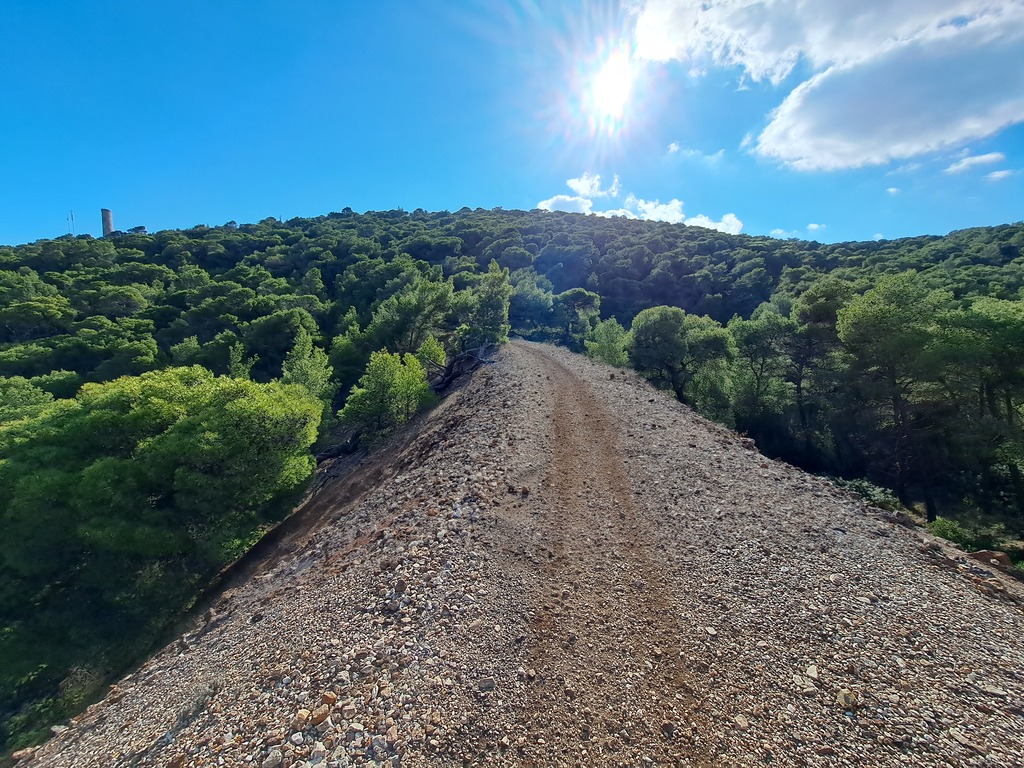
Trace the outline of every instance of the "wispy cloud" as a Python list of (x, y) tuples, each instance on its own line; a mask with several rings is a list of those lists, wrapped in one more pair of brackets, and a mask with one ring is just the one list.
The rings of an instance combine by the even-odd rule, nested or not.
[(683, 147), (676, 142), (672, 142), (668, 148), (668, 153), (686, 159), (702, 161), (711, 164), (717, 163), (723, 159), (725, 155), (725, 149), (720, 149), (712, 153), (706, 153), (698, 149)]
[(983, 155), (967, 156), (951, 164), (945, 169), (945, 173), (950, 174), (961, 173), (980, 165), (992, 164), (1002, 162), (1007, 158), (1002, 152), (992, 152)]
[(885, 190), (890, 196), (894, 196), (900, 194), (901, 189), (897, 187), (890, 187)]
[(656, 60), (679, 60), (696, 72), (711, 66), (740, 69), (742, 81), (766, 82), (779, 86), (795, 72), (808, 69), (808, 76), (788, 92), (754, 142), (755, 153), (805, 171), (853, 168), (915, 157), (993, 135), (1014, 124), (1024, 122), (1024, 67), (1008, 67), (1006, 62), (1024, 60), (1024, 0), (904, 0), (898, 3), (872, 3), (868, 13), (862, 4), (829, 0), (741, 0), (695, 3), (690, 0), (637, 0), (635, 32), (638, 56)]
[(813, 233), (821, 231), (825, 229), (827, 225), (818, 223), (809, 223), (806, 228), (809, 232)]
[(909, 174), (919, 170), (924, 167), (924, 164), (919, 162), (912, 162), (910, 163), (906, 163), (886, 172), (885, 176)]
[(1005, 179), (1015, 174), (1013, 170), (1004, 169), (1002, 170), (997, 170), (986, 174), (985, 178), (990, 181), (997, 181)]
[(781, 228), (776, 228), (771, 230), (769, 234), (775, 238), (784, 239), (799, 238), (799, 233), (795, 231), (788, 231)]

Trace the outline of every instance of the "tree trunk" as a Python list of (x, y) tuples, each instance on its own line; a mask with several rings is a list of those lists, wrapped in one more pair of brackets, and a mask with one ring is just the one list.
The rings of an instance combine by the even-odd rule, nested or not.
[(1014, 490), (1018, 515), (1024, 519), (1024, 480), (1016, 463), (1012, 461), (1008, 463), (1009, 472)]
[[(893, 388), (892, 403), (896, 419), (898, 440), (897, 449), (898, 454), (897, 469), (900, 475), (904, 475), (902, 442), (913, 465), (914, 474), (919, 483), (926, 509), (926, 520), (933, 523), (937, 516), (937, 506), (929, 477), (930, 473), (917, 440), (912, 431), (908, 403), (899, 391), (897, 382), (891, 382)], [(898, 482), (906, 488), (906, 478), (902, 476)]]

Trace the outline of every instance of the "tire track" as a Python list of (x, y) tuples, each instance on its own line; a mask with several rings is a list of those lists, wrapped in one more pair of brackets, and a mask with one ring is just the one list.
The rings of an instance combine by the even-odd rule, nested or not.
[(647, 524), (634, 503), (634, 494), (618, 450), (616, 422), (584, 381), (538, 346), (514, 345), (527, 364), (544, 372), (553, 408), (550, 433), (551, 461), (542, 474), (541, 487), (526, 506), (547, 555), (536, 562), (525, 675), (528, 682), (524, 725), (530, 734), (558, 733), (562, 754), (554, 755), (543, 735), (525, 745), (525, 766), (559, 764), (702, 765), (690, 716), (695, 702), (689, 671), (680, 655), (678, 638), (688, 630), (675, 622), (670, 602), (671, 588), (662, 569)]

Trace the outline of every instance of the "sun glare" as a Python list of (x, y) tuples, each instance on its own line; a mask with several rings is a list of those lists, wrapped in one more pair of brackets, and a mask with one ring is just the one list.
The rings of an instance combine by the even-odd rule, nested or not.
[(613, 120), (617, 121), (622, 118), (632, 92), (636, 73), (634, 63), (628, 51), (622, 48), (612, 50), (593, 76), (590, 86), (590, 95), (595, 117), (601, 121)]

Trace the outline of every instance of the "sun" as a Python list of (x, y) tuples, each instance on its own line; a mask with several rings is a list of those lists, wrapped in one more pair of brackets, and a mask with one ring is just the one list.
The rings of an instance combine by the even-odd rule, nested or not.
[(591, 106), (595, 117), (602, 122), (610, 120), (615, 121), (621, 120), (631, 97), (636, 76), (636, 67), (628, 50), (622, 46), (611, 50), (595, 73), (590, 84), (590, 96)]

